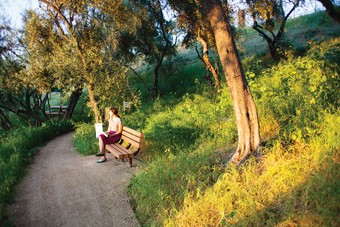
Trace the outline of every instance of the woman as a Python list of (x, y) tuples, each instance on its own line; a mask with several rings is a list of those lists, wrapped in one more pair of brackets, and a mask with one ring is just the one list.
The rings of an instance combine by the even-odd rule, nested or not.
[(102, 157), (96, 162), (98, 163), (102, 163), (106, 161), (107, 161), (107, 159), (105, 155), (105, 145), (119, 142), (123, 129), (123, 125), (120, 116), (119, 116), (117, 108), (113, 107), (111, 107), (109, 111), (109, 124), (107, 132), (105, 132), (99, 136), (99, 148), (100, 152), (96, 154), (97, 157), (100, 156)]

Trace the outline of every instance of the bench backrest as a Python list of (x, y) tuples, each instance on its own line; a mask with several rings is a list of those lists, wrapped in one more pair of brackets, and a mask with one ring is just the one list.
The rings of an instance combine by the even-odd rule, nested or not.
[(139, 149), (144, 141), (144, 133), (140, 132), (125, 126), (123, 126), (122, 139), (126, 142), (130, 144), (134, 147)]

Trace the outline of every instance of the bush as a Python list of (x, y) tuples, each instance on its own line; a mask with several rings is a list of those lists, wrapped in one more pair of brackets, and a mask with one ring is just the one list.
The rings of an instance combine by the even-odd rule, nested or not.
[(99, 149), (98, 146), (98, 140), (96, 137), (95, 132), (95, 128), (94, 124), (84, 123), (80, 123), (76, 125), (76, 129), (73, 141), (75, 148), (78, 152), (84, 155), (88, 155), (97, 153)]
[[(148, 141), (152, 146), (151, 151), (149, 148), (147, 152), (157, 156), (161, 156), (167, 153), (171, 153), (176, 154), (189, 152), (202, 143), (202, 141), (214, 141), (219, 144), (224, 143), (234, 143), (236, 136), (236, 126), (232, 121), (233, 117), (233, 113), (228, 94), (226, 96), (227, 88), (219, 95), (214, 102), (213, 97), (201, 95), (185, 95), (180, 103), (174, 106), (162, 107), (162, 110), (150, 115), (146, 120), (145, 125), (144, 132)], [(155, 106), (159, 105), (155, 102)], [(223, 136), (223, 143), (221, 139)]]
[[(261, 75), (257, 76), (256, 80), (251, 81), (251, 86), (258, 104), (259, 113), (261, 113), (260, 119), (265, 119), (270, 116), (273, 123), (272, 131), (278, 131), (277, 127), (279, 127), (279, 133), (289, 140), (299, 141), (307, 138), (314, 133), (320, 110), (329, 109), (336, 109), (339, 105), (340, 95), (334, 93), (340, 81), (338, 76), (339, 60), (339, 38), (332, 41), (313, 46), (309, 51), (307, 56), (286, 60), (271, 68), (263, 71)], [(253, 75), (249, 71), (247, 75)], [(270, 128), (265, 131), (271, 131)]]
[(254, 157), (241, 167), (229, 166), (224, 173), (213, 186), (204, 191), (196, 190), (187, 194), (180, 209), (175, 209), (162, 225), (167, 226), (190, 225), (220, 226), (225, 225), (248, 226), (260, 226), (264, 225), (275, 226), (289, 226), (293, 225), (308, 226), (338, 226), (340, 221), (338, 215), (340, 197), (339, 190), (340, 184), (338, 180), (340, 168), (339, 161), (339, 143), (337, 139), (340, 132), (338, 126), (340, 121), (339, 112), (335, 114), (321, 113), (319, 117), (324, 120), (320, 126), (321, 134), (312, 138), (309, 143), (300, 141), (283, 147), (279, 140), (269, 147), (263, 148), (261, 161), (257, 161)]

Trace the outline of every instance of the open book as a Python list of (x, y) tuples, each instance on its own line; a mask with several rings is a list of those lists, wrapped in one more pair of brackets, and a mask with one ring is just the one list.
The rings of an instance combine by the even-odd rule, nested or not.
[(102, 123), (97, 123), (95, 124), (96, 138), (97, 138), (102, 134), (106, 136), (107, 138), (108, 136), (103, 130)]

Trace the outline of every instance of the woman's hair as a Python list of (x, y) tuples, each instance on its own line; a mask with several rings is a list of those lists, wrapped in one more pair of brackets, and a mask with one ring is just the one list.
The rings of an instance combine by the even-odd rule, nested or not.
[(116, 107), (112, 107), (111, 106), (110, 111), (112, 111), (112, 112), (116, 117), (120, 118), (119, 114), (118, 113), (118, 109)]

